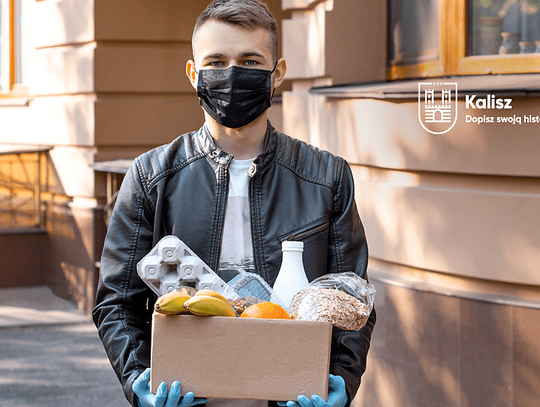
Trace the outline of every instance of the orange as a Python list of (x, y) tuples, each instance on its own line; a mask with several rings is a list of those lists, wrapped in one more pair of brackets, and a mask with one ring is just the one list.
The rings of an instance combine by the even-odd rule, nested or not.
[(277, 304), (270, 302), (263, 302), (261, 303), (254, 304), (246, 308), (240, 317), (255, 318), (278, 319), (292, 319), (288, 313), (284, 308)]

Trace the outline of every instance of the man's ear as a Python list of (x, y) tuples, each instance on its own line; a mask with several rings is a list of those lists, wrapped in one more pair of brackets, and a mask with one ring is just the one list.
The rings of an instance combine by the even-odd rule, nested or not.
[(276, 88), (280, 86), (284, 80), (287, 69), (287, 67), (285, 59), (281, 58), (280, 58), (277, 63), (274, 72), (274, 88)]
[(186, 64), (186, 74), (192, 85), (196, 90), (197, 88), (197, 73), (195, 69), (195, 64), (193, 60), (188, 60)]

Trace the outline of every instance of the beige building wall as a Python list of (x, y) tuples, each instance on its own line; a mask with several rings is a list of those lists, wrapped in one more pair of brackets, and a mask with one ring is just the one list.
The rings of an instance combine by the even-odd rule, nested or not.
[[(171, 0), (152, 2), (112, 1), (96, 0), (95, 12), (96, 16), (95, 31), (96, 40), (94, 78), (97, 97), (95, 105), (95, 143), (98, 150), (96, 161), (120, 157), (131, 158), (148, 149), (169, 142), (182, 133), (198, 129), (202, 125), (204, 117), (194, 90), (185, 74), (186, 63), (191, 57), (191, 37), (196, 18), (209, 2), (204, 0), (186, 2)], [(278, 18), (282, 14), (278, 1), (269, 1), (270, 5)], [(278, 124), (281, 120), (278, 111), (273, 115)]]
[[(450, 132), (435, 136), (424, 130), (419, 122), (415, 83), (408, 97), (387, 97), (365, 84), (385, 81), (387, 20), (385, 2), (282, 0), (282, 7), (291, 11), (291, 19), (283, 22), (283, 48), (292, 78), (291, 90), (283, 95), (283, 120), (285, 132), (342, 156), (351, 164), (355, 178), (357, 203), (366, 230), (370, 255), (369, 277), (378, 290), (375, 302), (378, 317), (363, 383), (353, 405), (395, 407), (432, 405), (453, 407), (534, 406), (540, 395), (532, 384), (537, 380), (534, 372), (540, 365), (540, 345), (534, 340), (540, 332), (540, 173), (538, 129), (536, 125), (488, 124), (466, 124), (465, 114), (483, 116), (483, 111), (466, 112), (464, 99), (459, 101), (460, 120)], [(536, 97), (516, 97), (514, 93), (511, 113), (516, 116), (537, 115), (540, 110), (540, 100)], [(322, 91), (314, 87), (340, 85)], [(491, 114), (497, 116), (508, 116), (506, 111)]]
[[(38, 144), (53, 147), (48, 156), (48, 160), (43, 172), (43, 229), (47, 231), (45, 243), (33, 249), (31, 244), (19, 246), (21, 250), (12, 252), (14, 256), (19, 255), (19, 265), (26, 268), (38, 263), (39, 269), (33, 272), (42, 274), (34, 280), (50, 285), (59, 294), (76, 302), (81, 309), (90, 310), (93, 300), (93, 287), (96, 277), (94, 266), (96, 232), (99, 231), (100, 209), (94, 197), (94, 175), (89, 166), (96, 152), (95, 143), (95, 127), (94, 56), (96, 45), (94, 39), (94, 2), (81, 0), (46, 1), (32, 3), (30, 23), (34, 25), (31, 38), (33, 51), (28, 62), (32, 71), (28, 83), (30, 98), (24, 106), (10, 106), (9, 100), (4, 100), (0, 108), (0, 143)], [(42, 256), (41, 251), (44, 246), (50, 256)], [(33, 284), (30, 278), (26, 284)]]
[(99, 150), (95, 161), (122, 156), (131, 158), (152, 147), (169, 142), (179, 134), (200, 127), (203, 117), (191, 86), (185, 74), (185, 63), (191, 56), (191, 28), (198, 14), (206, 6), (206, 1), (180, 2), (176, 1), (138, 2), (134, 8), (131, 1), (112, 2), (96, 0), (96, 13), (95, 90), (98, 96), (95, 106), (96, 120), (96, 146)]
[[(106, 202), (107, 182), (105, 173), (93, 171), (92, 165), (98, 162), (123, 158), (128, 160), (149, 149), (171, 141), (182, 133), (198, 129), (203, 124), (203, 114), (196, 95), (185, 74), (185, 64), (191, 57), (191, 34), (197, 15), (209, 4), (208, 0), (185, 1), (169, 0), (152, 1), (60, 0), (44, 0), (32, 3), (32, 54), (30, 79), (28, 83), (30, 99), (0, 100), (0, 143), (9, 144), (44, 145), (52, 147), (43, 176), (43, 209), (45, 234), (34, 238), (43, 241), (41, 249), (53, 252), (49, 261), (16, 262), (22, 266), (41, 264), (27, 284), (50, 284), (57, 294), (73, 300), (83, 309), (89, 312), (93, 306), (95, 285), (98, 277), (98, 263), (106, 230), (103, 209)], [(280, 92), (277, 92), (269, 117), (277, 128), (282, 128)], [(269, 5), (279, 21), (290, 13), (281, 10), (280, 0), (270, 0)], [(23, 250), (23, 256), (37, 256), (41, 251), (28, 252)], [(12, 284), (22, 284), (19, 278)], [(13, 262), (4, 263), (10, 268)]]

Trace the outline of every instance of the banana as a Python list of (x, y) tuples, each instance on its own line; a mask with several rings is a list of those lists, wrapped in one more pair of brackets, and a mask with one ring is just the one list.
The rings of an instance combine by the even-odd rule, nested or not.
[(184, 304), (184, 308), (188, 310), (191, 313), (198, 316), (213, 316), (236, 317), (235, 311), (229, 303), (213, 296), (201, 295), (196, 295), (188, 299)]
[(228, 300), (222, 295), (216, 291), (211, 289), (201, 289), (194, 295), (196, 296), (200, 296), (200, 295), (213, 297), (216, 298), (217, 298), (227, 303), (228, 303)]
[(186, 292), (182, 290), (178, 291), (172, 291), (165, 294), (158, 298), (155, 304), (154, 308), (156, 312), (167, 315), (173, 315), (183, 313), (187, 313), (184, 307), (184, 303), (192, 297)]

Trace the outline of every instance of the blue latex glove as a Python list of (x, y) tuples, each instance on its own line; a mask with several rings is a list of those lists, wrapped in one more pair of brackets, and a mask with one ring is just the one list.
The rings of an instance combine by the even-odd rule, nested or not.
[(155, 395), (150, 392), (150, 368), (147, 368), (135, 381), (132, 387), (134, 392), (138, 397), (137, 402), (139, 407), (187, 407), (199, 404), (204, 404), (208, 400), (201, 398), (195, 398), (194, 393), (189, 391), (182, 399), (181, 394), (181, 390), (180, 383), (177, 381), (173, 382), (169, 394), (167, 394), (167, 384), (163, 381), (159, 386)]
[(298, 396), (297, 401), (277, 402), (278, 406), (287, 407), (344, 407), (347, 403), (348, 400), (345, 388), (345, 380), (340, 376), (329, 374), (329, 387), (328, 400), (326, 401), (321, 397), (317, 395), (313, 395), (310, 399), (303, 395)]

